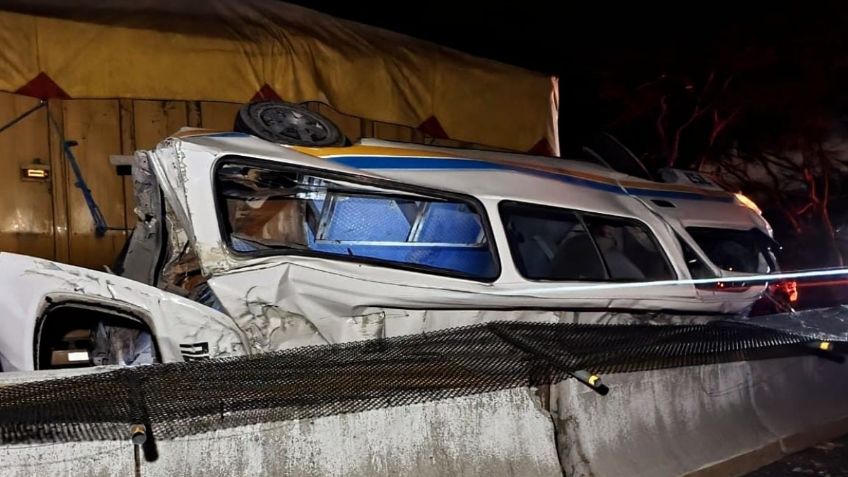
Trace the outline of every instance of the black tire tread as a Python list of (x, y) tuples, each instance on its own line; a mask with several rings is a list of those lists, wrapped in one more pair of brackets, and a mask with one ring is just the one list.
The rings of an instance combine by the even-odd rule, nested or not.
[[(311, 110), (302, 105), (280, 101), (259, 101), (244, 105), (237, 113), (234, 124), (234, 131), (253, 135), (265, 140), (281, 144), (314, 147), (321, 147), (340, 146), (347, 143), (346, 138), (334, 123), (319, 113)], [(261, 111), (270, 107), (288, 108), (309, 117), (318, 122), (327, 130), (327, 137), (319, 141), (308, 141), (296, 140), (287, 136), (277, 134), (266, 126), (260, 116)]]

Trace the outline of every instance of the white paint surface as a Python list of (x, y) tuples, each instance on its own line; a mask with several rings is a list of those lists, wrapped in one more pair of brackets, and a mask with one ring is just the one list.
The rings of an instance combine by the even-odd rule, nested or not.
[[(425, 310), (447, 326), (456, 326), (463, 320), (451, 321), (450, 313), (462, 310), (492, 310), (504, 319), (525, 319), (528, 314), (520, 311), (511, 316), (505, 310), (538, 309), (536, 321), (550, 321), (550, 309), (603, 308), (735, 313), (745, 309), (759, 297), (763, 287), (753, 286), (744, 292), (727, 293), (697, 289), (692, 283), (658, 283), (648, 287), (616, 289), (578, 289), (587, 282), (562, 282), (563, 287), (540, 291), (539, 283), (524, 279), (515, 267), (498, 210), (501, 200), (513, 200), (586, 211), (639, 220), (653, 232), (680, 280), (691, 279), (677, 236), (686, 236), (685, 226), (696, 225), (765, 230), (766, 224), (747, 208), (731, 202), (683, 200), (671, 215), (638, 197), (615, 193), (510, 170), (433, 170), (401, 169), (372, 170), (354, 169), (322, 158), (322, 149), (296, 149), (248, 137), (195, 135), (185, 130), (182, 138), (170, 138), (145, 155), (152, 166), (165, 197), (185, 231), (222, 306), (250, 337), (252, 349), (262, 351), (325, 343), (335, 343), (379, 337), (386, 331), (384, 321), (391, 319), (397, 326), (403, 314), (416, 315), (416, 310)], [(500, 277), (490, 283), (355, 262), (290, 254), (256, 257), (239, 256), (228, 249), (215, 206), (214, 173), (220, 159), (234, 155), (346, 175), (361, 180), (378, 180), (470, 195), (480, 202), (489, 222), (501, 269)], [(581, 162), (469, 150), (438, 151), (429, 149), (420, 155), (443, 153), (501, 164), (521, 163), (530, 167), (554, 169), (593, 175), (618, 186), (640, 180)], [(397, 329), (433, 328), (431, 324), (410, 316)], [(398, 145), (380, 144), (373, 154), (392, 154)], [(642, 181), (641, 187), (683, 187)]]
[(29, 371), (34, 369), (33, 351), (36, 322), (49, 305), (67, 302), (102, 308), (104, 310), (117, 309), (143, 320), (154, 333), (163, 362), (182, 361), (179, 344), (205, 342), (209, 345), (210, 357), (242, 356), (246, 351), (242, 333), (232, 319), (222, 313), (179, 296), (119, 276), (31, 257), (0, 252), (0, 362), (4, 371)]

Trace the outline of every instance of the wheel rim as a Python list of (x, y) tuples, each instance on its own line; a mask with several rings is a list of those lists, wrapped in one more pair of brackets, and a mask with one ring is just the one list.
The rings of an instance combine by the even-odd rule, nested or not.
[(301, 142), (311, 142), (318, 143), (327, 139), (330, 133), (321, 120), (305, 113), (288, 108), (278, 107), (266, 108), (259, 112), (259, 119), (273, 134), (283, 136)]

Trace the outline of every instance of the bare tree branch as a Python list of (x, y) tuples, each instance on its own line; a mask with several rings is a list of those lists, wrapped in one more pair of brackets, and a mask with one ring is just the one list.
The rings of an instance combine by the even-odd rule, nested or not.
[(663, 150), (663, 153), (667, 155), (666, 128), (665, 124), (668, 113), (668, 95), (663, 95), (660, 99), (660, 112), (657, 119), (656, 124), (657, 131), (661, 146)]

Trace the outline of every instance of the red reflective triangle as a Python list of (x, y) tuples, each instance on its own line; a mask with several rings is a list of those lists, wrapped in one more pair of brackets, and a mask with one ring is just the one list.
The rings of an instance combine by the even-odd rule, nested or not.
[(553, 156), (553, 151), (549, 143), (546, 138), (541, 138), (528, 152), (531, 154), (538, 155)]
[(257, 91), (250, 101), (253, 102), (267, 100), (282, 101), (282, 98), (266, 83)]
[(42, 99), (49, 99), (53, 98), (64, 99), (70, 99), (70, 96), (47, 75), (41, 72), (34, 78), (14, 92), (17, 94), (35, 97)]
[(418, 130), (433, 137), (443, 139), (449, 139), (449, 137), (435, 116), (430, 116), (418, 126)]

